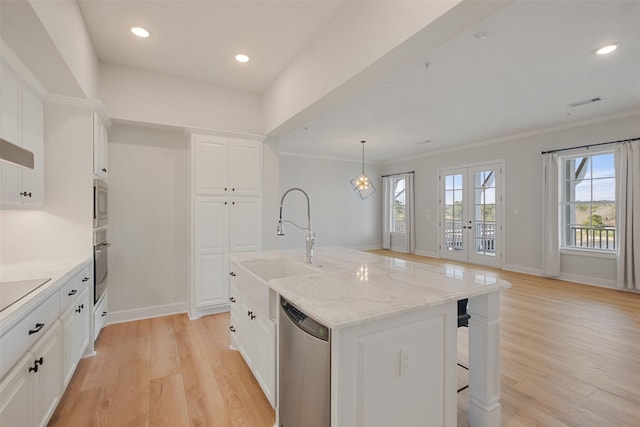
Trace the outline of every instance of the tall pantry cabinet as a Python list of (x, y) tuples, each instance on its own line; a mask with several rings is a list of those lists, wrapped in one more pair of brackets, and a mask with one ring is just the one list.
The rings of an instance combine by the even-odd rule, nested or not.
[(195, 318), (208, 314), (229, 310), (229, 282), (228, 253), (262, 250), (262, 141), (244, 136), (232, 136), (190, 133), (191, 181), (190, 306), (190, 317)]

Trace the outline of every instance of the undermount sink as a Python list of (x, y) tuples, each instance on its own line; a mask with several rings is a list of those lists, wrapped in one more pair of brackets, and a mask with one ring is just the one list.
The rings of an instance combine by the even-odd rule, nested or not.
[(266, 258), (255, 260), (242, 262), (242, 266), (266, 282), (274, 279), (293, 276), (306, 275), (306, 274), (318, 272), (318, 269), (312, 266), (292, 261), (286, 258)]

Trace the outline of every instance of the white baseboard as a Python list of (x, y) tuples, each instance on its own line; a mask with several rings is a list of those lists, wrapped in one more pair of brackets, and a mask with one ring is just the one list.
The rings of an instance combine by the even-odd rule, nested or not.
[(419, 250), (415, 250), (414, 253), (416, 255), (429, 257), (434, 258), (440, 258), (438, 252), (429, 251)]
[(188, 304), (185, 300), (185, 302), (176, 303), (158, 306), (146, 307), (134, 309), (118, 311), (113, 311), (108, 313), (107, 321), (105, 325), (125, 322), (139, 320), (188, 312)]
[(194, 309), (188, 312), (190, 320), (194, 320), (204, 316), (210, 315), (217, 314), (230, 311), (230, 307), (229, 304), (224, 304), (222, 305), (203, 310)]
[(542, 270), (536, 268), (510, 264), (506, 264), (502, 266), (503, 271), (504, 270), (519, 273), (528, 274), (536, 276), (540, 276), (545, 277)]
[(584, 284), (589, 285), (608, 288), (617, 289), (616, 282), (615, 280), (611, 280), (595, 278), (592, 277), (561, 273), (558, 278), (562, 280)]

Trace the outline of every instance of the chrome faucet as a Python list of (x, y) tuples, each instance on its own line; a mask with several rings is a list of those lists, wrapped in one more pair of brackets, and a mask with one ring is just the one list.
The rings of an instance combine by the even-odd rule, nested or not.
[[(310, 211), (310, 202), (307, 193), (303, 190), (299, 188), (291, 188), (284, 193), (281, 199), (280, 205), (279, 218), (277, 228), (277, 236), (284, 236), (285, 234), (283, 223), (287, 222), (292, 224), (296, 227), (303, 230), (307, 229), (306, 246), (306, 263), (311, 265), (313, 256), (313, 247), (315, 240), (315, 233), (312, 229)], [(307, 202), (307, 218), (308, 220), (306, 228), (300, 226), (289, 220), (283, 220), (282, 218), (283, 204), (284, 200), (288, 193), (295, 190), (302, 192), (306, 198)]]

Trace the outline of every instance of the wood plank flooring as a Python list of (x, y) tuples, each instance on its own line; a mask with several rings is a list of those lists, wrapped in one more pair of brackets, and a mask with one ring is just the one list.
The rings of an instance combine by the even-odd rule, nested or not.
[[(501, 346), (502, 389), (502, 426), (640, 426), (640, 295), (491, 269), (483, 269), (513, 283), (502, 295)], [(185, 314), (106, 326), (96, 342), (97, 356), (82, 360), (48, 426), (67, 427), (220, 426), (273, 427), (275, 414), (239, 353), (229, 350), (228, 314), (209, 316), (191, 322)], [(468, 393), (463, 390), (458, 396), (458, 426), (467, 426)], [(442, 264), (446, 261), (384, 251), (373, 251), (427, 263)], [(459, 357), (464, 361), (466, 354), (466, 328), (459, 328)]]

